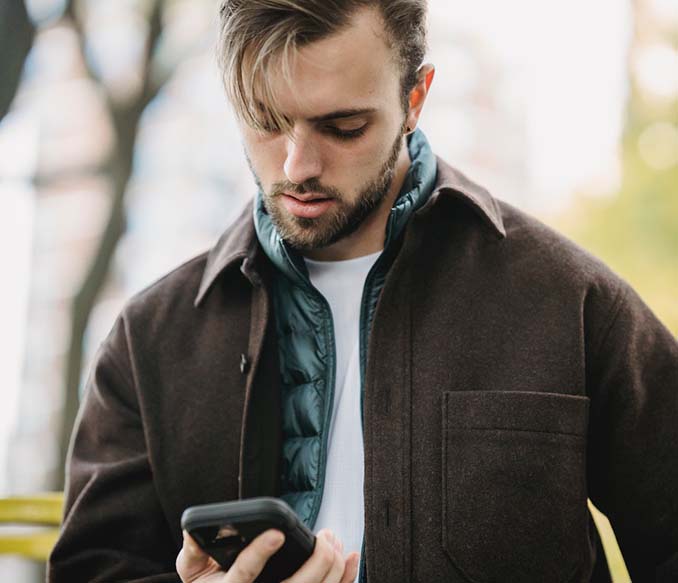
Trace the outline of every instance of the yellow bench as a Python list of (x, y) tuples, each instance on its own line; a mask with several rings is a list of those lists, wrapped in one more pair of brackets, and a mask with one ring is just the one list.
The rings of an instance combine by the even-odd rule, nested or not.
[[(12, 554), (39, 561), (46, 561), (57, 539), (62, 518), (63, 504), (63, 492), (52, 492), (27, 496), (19, 496), (0, 499), (0, 524), (7, 526), (0, 531), (0, 554)], [(27, 532), (17, 532), (12, 526), (25, 526), (40, 527)]]

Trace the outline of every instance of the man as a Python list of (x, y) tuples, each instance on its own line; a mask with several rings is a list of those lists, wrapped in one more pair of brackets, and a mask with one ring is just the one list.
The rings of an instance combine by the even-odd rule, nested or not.
[(223, 572), (180, 530), (180, 513), (190, 505), (266, 495), (283, 497), (319, 536), (313, 556), (288, 582), (505, 581), (561, 583), (609, 580), (604, 554), (586, 505), (588, 497), (612, 520), (633, 581), (678, 581), (678, 344), (629, 287), (595, 259), (534, 220), (498, 200), (433, 155), (422, 133), (415, 129), (433, 77), (433, 66), (423, 65), (425, 0), (226, 0), (221, 11), (220, 57), (227, 92), (240, 121), (244, 144), (260, 193), (211, 251), (186, 263), (130, 301), (97, 355), (72, 444), (64, 526), (50, 563), (51, 581), (183, 581), (187, 583), (250, 583), (283, 541), (278, 531), (266, 531), (242, 552), (229, 572)]

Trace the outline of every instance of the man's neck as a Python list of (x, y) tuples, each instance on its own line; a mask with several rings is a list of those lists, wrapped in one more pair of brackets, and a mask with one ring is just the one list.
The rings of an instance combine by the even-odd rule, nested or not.
[(385, 231), (390, 212), (401, 190), (411, 163), (408, 149), (406, 143), (404, 143), (394, 171), (394, 178), (386, 196), (374, 212), (370, 214), (355, 232), (331, 245), (321, 248), (303, 251), (303, 255), (309, 259), (321, 261), (339, 261), (357, 258), (376, 253), (382, 250), (384, 245)]

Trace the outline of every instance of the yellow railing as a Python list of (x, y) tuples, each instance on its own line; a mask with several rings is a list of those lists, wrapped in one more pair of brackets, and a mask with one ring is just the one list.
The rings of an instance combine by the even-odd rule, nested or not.
[[(31, 525), (43, 527), (38, 530), (27, 533), (0, 532), (0, 554), (13, 554), (40, 561), (46, 561), (58, 537), (59, 529), (46, 527), (58, 527), (62, 519), (63, 503), (63, 492), (54, 492), (30, 496), (22, 496), (0, 499), (0, 524), (10, 527)], [(589, 507), (602, 540), (614, 583), (630, 583), (630, 578), (626, 568), (613, 531), (607, 518), (589, 502)]]
[[(12, 554), (39, 561), (46, 561), (57, 539), (59, 531), (58, 527), (62, 519), (63, 501), (63, 495), (60, 491), (29, 496), (20, 496), (0, 499), (0, 523), (3, 527), (0, 531), (0, 554)], [(28, 527), (32, 529), (28, 532), (18, 532), (17, 527)]]
[(588, 505), (597, 529), (601, 539), (610, 571), (613, 583), (632, 583), (611, 525), (607, 517), (598, 510), (589, 500)]

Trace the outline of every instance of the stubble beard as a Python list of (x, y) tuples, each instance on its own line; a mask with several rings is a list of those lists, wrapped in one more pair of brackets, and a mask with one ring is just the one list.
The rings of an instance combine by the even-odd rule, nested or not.
[[(293, 248), (302, 251), (324, 248), (354, 233), (364, 222), (384, 201), (393, 183), (396, 164), (400, 154), (404, 132), (404, 123), (378, 175), (362, 187), (356, 201), (350, 203), (340, 191), (332, 187), (323, 185), (315, 178), (298, 185), (287, 181), (274, 183), (270, 193), (265, 193), (257, 176), (253, 173), (263, 197), (264, 206), (281, 238)], [(302, 194), (310, 192), (323, 195), (334, 200), (334, 207), (319, 217), (315, 218), (297, 217), (289, 214), (282, 206), (280, 197), (284, 192)]]

